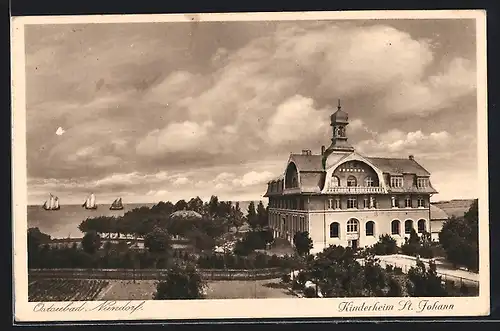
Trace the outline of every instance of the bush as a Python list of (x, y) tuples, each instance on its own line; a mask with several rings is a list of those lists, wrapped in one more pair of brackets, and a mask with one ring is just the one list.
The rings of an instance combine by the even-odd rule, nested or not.
[(394, 277), (390, 277), (388, 283), (388, 284), (389, 289), (386, 295), (388, 297), (400, 297), (403, 295), (403, 291), (402, 286)]
[(203, 298), (204, 287), (206, 286), (204, 282), (194, 266), (190, 265), (184, 266), (179, 266), (175, 265), (170, 269), (164, 279), (161, 280), (157, 285), (157, 290), (154, 295), (154, 300), (181, 299), (198, 299)]
[(401, 267), (394, 267), (393, 270), (396, 275), (402, 275), (403, 273), (403, 271)]
[(296, 291), (301, 290), (303, 287), (302, 283), (301, 285), (297, 280), (294, 280), (292, 283), (292, 289)]
[(388, 264), (386, 266), (386, 271), (389, 272), (393, 272), (393, 268), (394, 269), (392, 265)]
[(313, 298), (317, 297), (316, 293), (316, 289), (312, 287), (306, 287), (303, 292), (305, 297), (308, 298)]
[(383, 234), (385, 235), (380, 236), (378, 242), (374, 244), (371, 250), (376, 255), (387, 255), (396, 254), (398, 251), (397, 241), (388, 234)]
[(282, 278), (281, 276), (281, 281), (286, 284), (290, 283), (291, 279), (290, 274), (283, 274)]
[(425, 297), (433, 297), (446, 296), (448, 291), (443, 287), (441, 277), (437, 275), (435, 263), (431, 261), (429, 263), (429, 268), (427, 269), (424, 263), (417, 259), (417, 263), (416, 267), (412, 267), (408, 272), (408, 279), (414, 284), (410, 291), (410, 296)]

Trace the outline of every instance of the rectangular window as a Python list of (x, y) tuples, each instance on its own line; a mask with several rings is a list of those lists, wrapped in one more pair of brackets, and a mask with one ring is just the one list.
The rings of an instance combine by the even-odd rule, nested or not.
[(393, 176), (395, 177), (391, 177), (391, 187), (398, 188), (403, 187), (403, 177), (397, 176)]
[(347, 207), (351, 209), (353, 208), (357, 208), (357, 197), (349, 197), (347, 203)]
[(369, 201), (368, 197), (364, 197), (363, 202), (363, 208), (369, 208)]
[(425, 207), (424, 199), (421, 197), (419, 197), (417, 201), (418, 201), (418, 207)]
[(341, 209), (341, 207), (340, 198), (336, 198), (335, 201), (335, 209)]
[(393, 196), (392, 198), (391, 196), (391, 206), (394, 208), (399, 208), (399, 201), (397, 197)]
[(328, 209), (333, 209), (333, 199), (329, 199), (328, 202)]
[(412, 208), (412, 202), (411, 197), (406, 197), (405, 200), (405, 207), (408, 208)]
[(417, 187), (420, 188), (427, 188), (428, 186), (428, 179), (426, 178), (418, 178), (417, 181)]

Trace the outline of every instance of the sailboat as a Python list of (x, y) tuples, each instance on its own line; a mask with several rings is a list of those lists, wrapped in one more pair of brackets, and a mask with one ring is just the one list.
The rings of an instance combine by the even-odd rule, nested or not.
[(97, 209), (96, 200), (95, 196), (92, 192), (82, 205), (83, 208), (88, 209)]
[(46, 210), (60, 210), (59, 199), (58, 197), (51, 194), (50, 193), (49, 199), (44, 202), (43, 208)]
[(112, 210), (123, 210), (124, 208), (122, 202), (122, 197), (115, 199), (111, 205), (109, 209)]

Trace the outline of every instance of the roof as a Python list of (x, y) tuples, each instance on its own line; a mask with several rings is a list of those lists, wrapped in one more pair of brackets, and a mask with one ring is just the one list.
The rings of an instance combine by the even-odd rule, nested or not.
[(336, 119), (334, 120), (346, 122), (348, 121), (348, 114), (344, 111), (339, 108), (336, 112), (331, 115), (331, 119)]
[(366, 157), (366, 159), (373, 163), (376, 167), (382, 171), (382, 172), (387, 173), (394, 175), (401, 175), (405, 173), (414, 174), (418, 176), (430, 176), (430, 173), (417, 162), (413, 159), (407, 158), (393, 158), (371, 157)]
[(438, 207), (433, 204), (430, 204), (430, 216), (431, 220), (444, 220), (449, 218), (449, 215), (444, 211)]
[(435, 202), (432, 204), (446, 212), (449, 216), (462, 217), (463, 217), (465, 212), (467, 212), (474, 201), (473, 199), (454, 199), (456, 200), (444, 201)]
[(202, 218), (202, 215), (194, 211), (190, 210), (181, 210), (174, 212), (169, 216), (173, 218), (174, 217), (186, 219), (191, 218)]
[(299, 172), (322, 172), (324, 171), (322, 163), (322, 155), (318, 155), (310, 154), (311, 155), (303, 154), (291, 154), (290, 161), (293, 161), (297, 167)]

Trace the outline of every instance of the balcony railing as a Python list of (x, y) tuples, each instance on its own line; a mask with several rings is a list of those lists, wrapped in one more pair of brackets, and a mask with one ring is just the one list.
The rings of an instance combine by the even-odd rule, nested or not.
[(286, 188), (283, 190), (283, 194), (296, 194), (301, 193), (301, 191), (300, 187), (296, 187), (292, 188)]
[(327, 190), (328, 193), (332, 193), (359, 194), (380, 194), (385, 193), (383, 187), (369, 187), (353, 186), (347, 187), (341, 186), (337, 186), (339, 187), (329, 187)]

